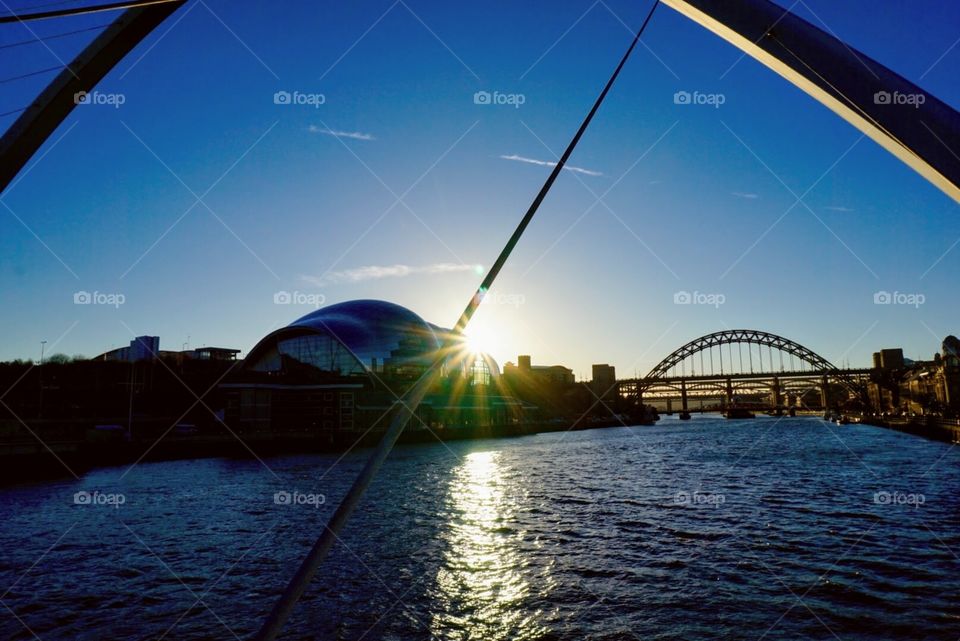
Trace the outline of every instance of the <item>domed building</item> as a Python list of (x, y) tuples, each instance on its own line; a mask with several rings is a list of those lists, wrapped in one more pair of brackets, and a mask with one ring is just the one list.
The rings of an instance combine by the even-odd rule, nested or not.
[(430, 324), (410, 310), (390, 302), (358, 299), (318, 309), (265, 336), (250, 351), (234, 377), (221, 386), (227, 399), (226, 424), (242, 432), (283, 431), (317, 432), (328, 436), (385, 429), (389, 412), (406, 390), (423, 376), (444, 350), (439, 381), (426, 397), (407, 430), (442, 430), (466, 426), (512, 424), (521, 421), (522, 403), (500, 392), (498, 366), (491, 356), (469, 352), (462, 341), (452, 339), (452, 331)]

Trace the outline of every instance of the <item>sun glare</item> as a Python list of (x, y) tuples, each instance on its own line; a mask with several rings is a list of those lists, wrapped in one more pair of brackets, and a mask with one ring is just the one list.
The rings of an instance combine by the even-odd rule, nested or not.
[(495, 336), (487, 329), (480, 327), (475, 327), (465, 332), (466, 344), (467, 348), (470, 352), (475, 354), (484, 353), (488, 354), (494, 351), (495, 343)]

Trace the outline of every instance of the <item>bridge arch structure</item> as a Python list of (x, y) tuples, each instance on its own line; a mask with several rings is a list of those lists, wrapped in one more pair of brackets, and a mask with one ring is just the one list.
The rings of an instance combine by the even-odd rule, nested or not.
[(650, 371), (645, 378), (649, 379), (664, 378), (670, 370), (688, 358), (704, 350), (724, 345), (741, 344), (749, 344), (769, 347), (794, 356), (818, 371), (826, 373), (840, 371), (834, 365), (811, 350), (789, 339), (765, 331), (745, 329), (734, 329), (715, 332), (690, 341), (667, 356)]
[[(745, 399), (752, 399), (754, 406), (758, 406), (757, 397), (764, 396), (770, 399), (758, 404), (773, 411), (782, 411), (788, 407), (805, 406), (809, 392), (815, 392), (813, 403), (821, 408), (828, 408), (830, 398), (846, 393), (847, 398), (863, 398), (863, 383), (869, 374), (870, 369), (841, 369), (819, 354), (795, 341), (769, 332), (753, 329), (729, 329), (708, 334), (690, 341), (671, 352), (642, 378), (619, 381), (620, 397), (640, 403), (643, 398), (665, 400), (669, 409), (671, 400), (679, 400), (684, 413), (688, 412), (688, 398), (718, 398), (723, 406), (733, 407)], [(704, 356), (709, 353), (709, 372), (704, 364)], [(696, 356), (700, 358), (700, 371), (696, 371)], [(744, 345), (748, 354), (744, 358)], [(774, 353), (780, 356), (775, 362)]]

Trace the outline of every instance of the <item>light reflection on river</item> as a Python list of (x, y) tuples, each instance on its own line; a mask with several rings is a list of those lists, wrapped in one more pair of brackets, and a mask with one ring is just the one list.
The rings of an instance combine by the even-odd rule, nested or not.
[[(511, 539), (524, 536), (512, 528), (520, 489), (516, 478), (505, 478), (499, 462), (499, 451), (471, 452), (455, 470), (446, 491), (450, 502), (447, 520), (451, 525), (440, 535), (449, 546), (444, 555), (445, 561), (436, 576), (438, 612), (434, 614), (430, 631), (439, 638), (461, 640), (535, 639), (541, 636), (546, 629), (538, 623), (539, 614), (521, 607), (532, 589), (521, 573), (522, 559)], [(549, 580), (540, 585), (541, 596), (547, 596)]]

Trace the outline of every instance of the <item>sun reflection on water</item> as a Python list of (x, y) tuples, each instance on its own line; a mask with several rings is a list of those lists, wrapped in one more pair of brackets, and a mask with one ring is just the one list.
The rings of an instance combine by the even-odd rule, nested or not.
[(448, 487), (449, 510), (444, 537), (447, 548), (443, 564), (436, 578), (437, 606), (431, 626), (434, 637), (456, 640), (536, 639), (548, 631), (538, 624), (536, 613), (526, 602), (532, 591), (522, 573), (523, 559), (519, 548), (515, 519), (516, 509), (511, 479), (506, 479), (499, 460), (500, 452), (475, 452), (468, 455), (456, 470)]

